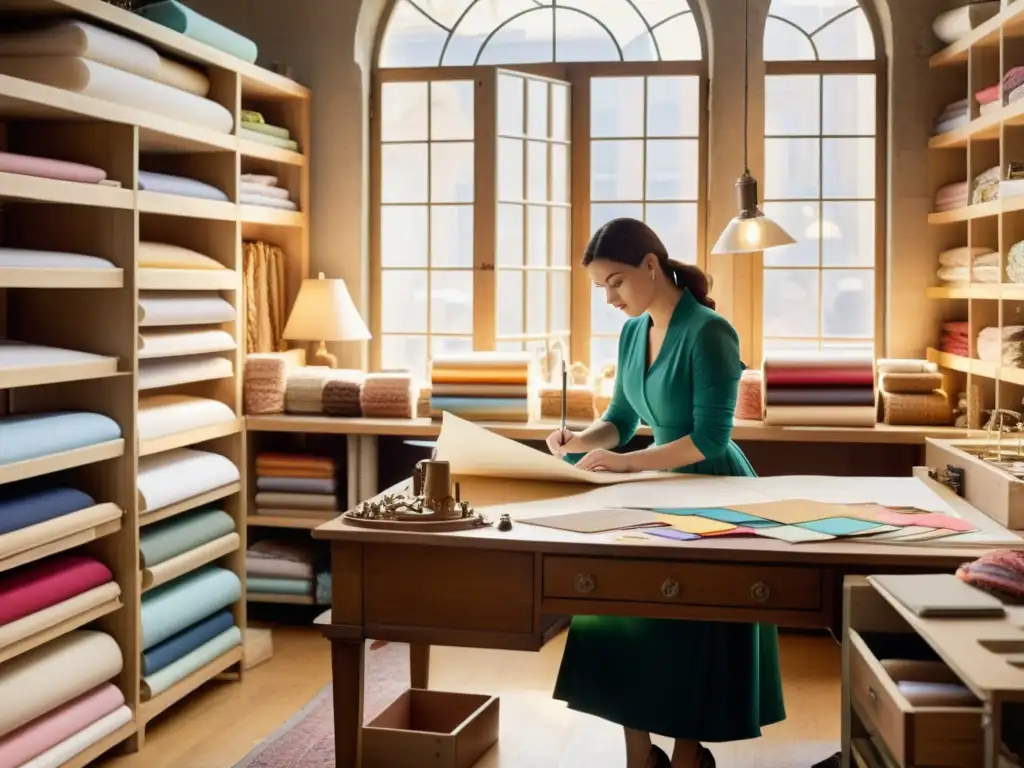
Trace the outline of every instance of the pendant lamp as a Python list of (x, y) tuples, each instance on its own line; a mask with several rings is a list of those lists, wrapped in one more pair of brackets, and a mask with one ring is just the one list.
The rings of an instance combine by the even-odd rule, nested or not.
[(733, 254), (757, 252), (797, 242), (784, 229), (762, 212), (758, 206), (757, 182), (750, 173), (748, 163), (748, 150), (749, 136), (748, 123), (749, 101), (749, 0), (745, 0), (744, 88), (744, 172), (736, 183), (739, 210), (739, 214), (730, 221), (712, 249), (712, 254)]

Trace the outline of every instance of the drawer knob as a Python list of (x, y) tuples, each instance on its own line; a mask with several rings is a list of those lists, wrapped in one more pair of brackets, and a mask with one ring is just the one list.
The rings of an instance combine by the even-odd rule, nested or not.
[(680, 585), (675, 579), (666, 579), (661, 586), (661, 594), (667, 599), (673, 599), (679, 596), (680, 590)]
[(576, 591), (585, 594), (593, 592), (596, 587), (596, 580), (590, 573), (579, 573), (575, 576), (574, 583)]
[(759, 581), (752, 585), (750, 592), (751, 597), (755, 602), (762, 603), (766, 602), (770, 596), (770, 588), (765, 582)]

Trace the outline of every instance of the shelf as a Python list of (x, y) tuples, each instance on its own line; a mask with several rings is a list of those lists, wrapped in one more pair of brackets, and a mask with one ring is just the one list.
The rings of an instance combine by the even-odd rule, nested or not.
[(16, 268), (0, 268), (0, 288), (57, 289), (116, 289), (124, 287), (123, 270), (119, 268), (78, 269), (14, 267)]
[(103, 184), (92, 184), (63, 181), (20, 174), (0, 172), (0, 198), (117, 209), (130, 210), (134, 208), (134, 193), (130, 190)]
[(292, 166), (302, 167), (306, 165), (306, 157), (301, 153), (244, 138), (238, 138), (239, 153), (246, 158), (264, 160)]
[(230, 533), (149, 568), (143, 569), (141, 573), (141, 583), (143, 592), (159, 586), (234, 552), (240, 548), (241, 540), (238, 533)]
[(137, 732), (136, 722), (130, 722), (120, 728), (89, 747), (85, 750), (62, 764), (60, 768), (84, 768), (93, 764), (98, 758)]
[(1024, 125), (1024, 101), (1019, 101), (1002, 107), (998, 114), (987, 115), (976, 118), (966, 125), (951, 131), (934, 136), (929, 141), (929, 148), (935, 149), (962, 148), (967, 146), (970, 141), (999, 141), (1001, 134), (1001, 125), (1016, 126)]
[(243, 650), (243, 646), (239, 645), (198, 670), (156, 697), (139, 703), (137, 714), (139, 724), (147, 724), (156, 717), (177, 702), (190, 694), (202, 685), (216, 677), (234, 665), (241, 662)]
[(234, 270), (201, 270), (140, 268), (137, 273), (137, 286), (139, 290), (178, 290), (189, 291), (236, 290), (240, 288), (240, 278)]
[(1024, 284), (975, 283), (970, 285), (954, 287), (937, 286), (928, 288), (926, 294), (929, 298), (940, 299), (964, 299), (1024, 301)]
[(247, 526), (252, 527), (283, 528), (312, 530), (338, 517), (341, 513), (334, 514), (330, 517), (298, 517), (254, 514), (249, 515), (247, 519)]
[(124, 453), (124, 439), (117, 439), (98, 444), (18, 462), (0, 465), (0, 485), (69, 469), (115, 458), (121, 457)]
[[(219, 355), (237, 350), (237, 345), (232, 338), (229, 346), (227, 343), (206, 348), (196, 348), (182, 349), (166, 352), (149, 353), (144, 349), (138, 349), (138, 359), (148, 361), (169, 360), (184, 357), (193, 357), (209, 355)], [(159, 326), (149, 326), (146, 330), (159, 328)]]
[(994, 200), (947, 211), (928, 213), (928, 223), (937, 225), (961, 222), (997, 216), (1004, 213), (1009, 213), (1024, 210), (1024, 195)]
[[(169, 506), (150, 512), (139, 511), (139, 526), (141, 527), (153, 524), (180, 514), (206, 505), (237, 493), (241, 490), (241, 483), (235, 482), (190, 498)], [(138, 506), (142, 509), (141, 498)]]
[[(112, 503), (105, 503), (72, 513), (63, 517), (80, 516), (81, 525), (70, 531), (64, 531), (54, 538), (39, 544), (15, 543), (10, 554), (0, 559), (0, 572), (4, 572), (12, 569), (91, 542), (116, 532), (121, 529), (123, 513), (121, 509)], [(25, 531), (30, 529), (22, 529), (3, 535), (9, 548), (11, 538), (18, 537), (25, 540)], [(58, 518), (54, 521), (46, 521), (30, 528), (36, 528), (48, 525), (55, 528), (61, 523), (66, 523), (66, 519)]]
[(247, 595), (247, 602), (252, 602), (272, 604), (303, 605), (315, 605), (315, 598), (308, 595), (297, 595), (258, 593), (249, 592)]
[(67, 619), (55, 625), (44, 629), (30, 636), (0, 648), (0, 663), (4, 662), (60, 637), (74, 630), (82, 627), (123, 607), (120, 597), (114, 599)]
[(305, 214), (301, 212), (274, 208), (265, 206), (241, 205), (241, 214), (240, 219), (243, 224), (260, 224), (273, 226), (299, 228), (305, 226), (306, 220)]
[[(0, 366), (0, 389), (8, 389), (119, 376), (131, 376), (127, 373), (118, 374), (118, 358), (93, 355), (89, 360), (72, 362), (62, 361), (45, 364), (28, 364), (15, 367), (11, 366)], [(26, 346), (25, 352), (40, 348)], [(7, 345), (0, 344), (0, 348)]]
[[(201, 368), (195, 373), (190, 373), (186, 371), (176, 379), (169, 379), (158, 384), (153, 384), (149, 382), (144, 383), (140, 372), (138, 391), (147, 391), (160, 390), (195, 383), (233, 378), (235, 373), (232, 365), (230, 371), (219, 370), (213, 367)], [(160, 358), (153, 358), (154, 362), (159, 363)], [(231, 361), (227, 360), (228, 364), (231, 365)], [(218, 358), (226, 360), (226, 358)]]
[(945, 353), (930, 347), (927, 351), (927, 359), (944, 368), (988, 379), (1024, 386), (1024, 369), (1006, 366), (1000, 367), (994, 362)]
[(1005, 37), (1024, 37), (1024, 6), (1015, 3), (1005, 7), (997, 14), (977, 27), (969, 34), (930, 57), (929, 66), (933, 68), (943, 67), (966, 62), (971, 48), (976, 47), (990, 48), (998, 46), (1001, 34)]
[(234, 419), (222, 423), (139, 442), (138, 457), (142, 457), (196, 444), (239, 433), (242, 427), (242, 419)]
[(143, 190), (137, 193), (137, 206), (140, 213), (146, 213), (225, 221), (237, 221), (238, 207), (233, 203), (194, 197), (167, 194)]

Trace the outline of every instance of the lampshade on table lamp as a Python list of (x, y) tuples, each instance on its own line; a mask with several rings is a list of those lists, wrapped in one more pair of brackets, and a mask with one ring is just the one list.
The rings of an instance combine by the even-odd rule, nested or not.
[(323, 272), (315, 279), (305, 279), (300, 288), (283, 333), (283, 339), (308, 342), (317, 341), (318, 345), (311, 364), (332, 367), (337, 367), (337, 358), (328, 352), (325, 342), (362, 341), (370, 339), (371, 335), (352, 300), (344, 280), (338, 279), (325, 279)]

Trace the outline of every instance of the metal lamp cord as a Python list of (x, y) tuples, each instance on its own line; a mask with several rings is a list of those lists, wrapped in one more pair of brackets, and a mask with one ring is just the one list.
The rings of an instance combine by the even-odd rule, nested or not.
[(745, 22), (744, 59), (744, 174), (749, 176), (748, 151), (749, 132), (748, 127), (749, 95), (749, 0), (744, 0)]

